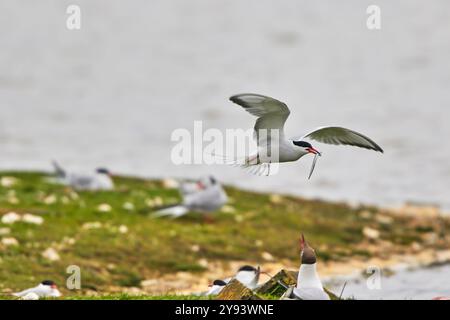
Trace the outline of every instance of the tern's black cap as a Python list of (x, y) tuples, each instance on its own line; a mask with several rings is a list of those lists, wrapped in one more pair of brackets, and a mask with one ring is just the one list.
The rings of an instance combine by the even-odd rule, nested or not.
[(216, 279), (213, 283), (213, 285), (224, 286), (227, 284), (225, 281), (218, 279), (217, 281)]
[(305, 240), (304, 236), (302, 233), (300, 240), (301, 259), (301, 263), (304, 264), (315, 264), (317, 259), (316, 260), (316, 255), (314, 249), (311, 247), (309, 245)]
[(310, 143), (303, 141), (293, 141), (294, 145), (306, 148), (312, 148), (312, 145)]
[(257, 271), (257, 269), (252, 266), (246, 265), (241, 267), (240, 267), (238, 271)]
[(51, 280), (45, 280), (41, 282), (42, 285), (46, 285), (50, 286), (55, 285), (55, 282)]
[(104, 168), (97, 168), (96, 171), (97, 173), (102, 174), (110, 174), (110, 171), (108, 169)]

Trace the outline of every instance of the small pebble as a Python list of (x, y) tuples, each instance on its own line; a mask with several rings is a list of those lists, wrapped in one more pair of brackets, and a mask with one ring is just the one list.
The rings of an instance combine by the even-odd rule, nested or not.
[(56, 261), (60, 260), (60, 257), (58, 253), (55, 249), (50, 247), (51, 248), (47, 248), (43, 253), (42, 251), (42, 256), (46, 259), (50, 261)]
[(44, 219), (40, 216), (34, 215), (28, 213), (23, 215), (22, 220), (23, 222), (32, 224), (41, 225), (44, 221)]
[(21, 220), (21, 216), (18, 214), (14, 212), (11, 212), (4, 214), (1, 219), (1, 222), (5, 224), (12, 224)]
[(119, 233), (124, 234), (128, 232), (128, 227), (124, 225), (120, 225), (118, 229)]
[(375, 240), (379, 238), (380, 236), (380, 232), (378, 230), (368, 227), (364, 227), (362, 232), (364, 236), (372, 240)]
[(17, 178), (9, 176), (5, 176), (0, 179), (0, 185), (5, 188), (10, 188), (17, 184), (19, 180)]
[(109, 204), (105, 203), (102, 204), (101, 204), (97, 207), (97, 211), (100, 212), (109, 212), (113, 209), (112, 208)]
[(6, 237), (8, 238), (2, 238), (1, 243), (5, 246), (18, 246), (19, 244), (19, 243), (16, 238), (10, 237)]

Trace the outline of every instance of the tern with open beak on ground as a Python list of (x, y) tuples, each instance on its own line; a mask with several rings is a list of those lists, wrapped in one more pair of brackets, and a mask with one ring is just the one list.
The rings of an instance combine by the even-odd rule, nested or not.
[(13, 295), (24, 299), (31, 300), (35, 300), (40, 298), (49, 297), (60, 297), (61, 295), (60, 291), (57, 288), (56, 284), (51, 280), (46, 280), (41, 282), (38, 286), (24, 290), (20, 292), (14, 293)]
[(317, 271), (317, 258), (314, 249), (305, 241), (303, 233), (300, 240), (301, 264), (298, 275), (296, 288), (290, 287), (287, 292), (283, 295), (282, 299), (305, 300), (330, 300), (329, 296), (325, 291)]
[[(303, 140), (309, 139), (328, 144), (341, 145), (347, 145), (359, 147), (381, 152), (383, 152), (382, 148), (372, 140), (362, 134), (346, 128), (335, 126), (320, 127), (298, 138), (287, 139), (284, 134), (284, 125), (290, 113), (290, 111), (286, 104), (273, 98), (257, 94), (245, 93), (247, 94), (240, 94), (230, 97), (231, 101), (241, 106), (251, 114), (257, 117), (254, 129), (254, 136), (257, 142), (257, 152), (246, 156), (242, 159), (232, 159), (228, 164), (238, 165), (248, 169), (251, 173), (259, 175), (271, 175), (270, 163), (279, 163), (295, 161), (308, 154), (313, 154), (315, 157), (309, 176), (310, 178), (314, 169), (317, 158), (322, 154), (308, 142)], [(274, 156), (273, 151), (276, 148), (278, 155)]]
[(57, 181), (63, 184), (71, 187), (78, 191), (91, 191), (110, 190), (114, 190), (114, 185), (111, 174), (108, 169), (102, 168), (98, 168), (93, 174), (89, 174), (69, 173), (64, 169), (55, 161), (52, 162), (56, 175)]
[(191, 189), (186, 194), (186, 191), (180, 190), (181, 194), (183, 198), (182, 203), (163, 207), (164, 208), (159, 208), (153, 216), (156, 217), (162, 217), (167, 216), (173, 218), (178, 218), (190, 212), (196, 212), (208, 214), (216, 211), (228, 202), (228, 198), (225, 191), (221, 185), (214, 177), (211, 176), (206, 179), (200, 180), (197, 184), (198, 191), (192, 190)]

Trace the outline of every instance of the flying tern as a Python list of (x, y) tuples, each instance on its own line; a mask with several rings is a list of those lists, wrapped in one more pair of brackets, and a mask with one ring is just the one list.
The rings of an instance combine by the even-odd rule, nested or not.
[[(241, 106), (251, 114), (257, 117), (254, 129), (254, 136), (257, 141), (257, 152), (246, 156), (242, 160), (233, 159), (227, 163), (232, 164), (239, 165), (250, 170), (253, 173), (259, 175), (271, 175), (270, 164), (295, 161), (308, 154), (312, 154), (315, 156), (309, 177), (311, 177), (317, 158), (321, 153), (308, 142), (303, 140), (309, 139), (328, 144), (339, 145), (346, 145), (359, 147), (376, 151), (383, 153), (382, 148), (376, 143), (365, 135), (349, 129), (337, 126), (332, 126), (320, 127), (311, 131), (300, 137), (289, 139), (285, 137), (284, 130), (285, 123), (290, 113), (288, 106), (284, 103), (273, 98), (258, 94), (246, 93), (232, 96), (229, 100)], [(278, 156), (273, 155), (273, 150), (278, 150)]]

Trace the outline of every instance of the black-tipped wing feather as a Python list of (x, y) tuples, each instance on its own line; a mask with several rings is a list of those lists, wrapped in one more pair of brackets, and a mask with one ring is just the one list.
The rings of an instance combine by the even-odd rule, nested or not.
[(352, 130), (340, 127), (321, 127), (303, 136), (303, 138), (309, 138), (317, 141), (322, 143), (338, 145), (346, 145), (359, 147), (376, 151), (383, 152), (382, 148), (372, 140), (362, 134)]

